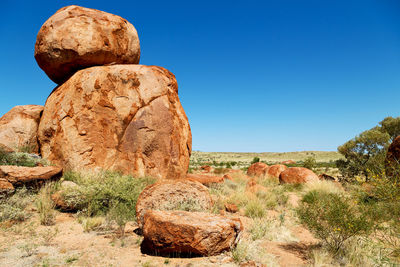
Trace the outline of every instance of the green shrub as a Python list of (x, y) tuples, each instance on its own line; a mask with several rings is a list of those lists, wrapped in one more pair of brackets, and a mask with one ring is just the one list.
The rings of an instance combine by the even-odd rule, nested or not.
[(313, 157), (308, 157), (304, 160), (303, 167), (310, 169), (311, 170), (313, 170), (316, 166), (316, 159)]
[(302, 202), (297, 211), (300, 221), (304, 224), (319, 238), (328, 246), (330, 250), (336, 254), (342, 246), (345, 241), (354, 236), (365, 234), (368, 234), (372, 229), (373, 224), (366, 214), (350, 203), (349, 199), (342, 195), (334, 194), (325, 192), (321, 192), (313, 190), (309, 192), (303, 197)]
[(128, 221), (133, 220), (134, 220), (135, 216), (135, 211), (134, 207), (130, 206), (128, 206), (129, 204), (125, 202), (120, 202), (116, 200), (111, 204), (111, 208), (108, 212), (107, 217), (110, 221), (113, 221), (118, 225), (121, 236), (124, 237), (125, 231), (125, 226)]
[(97, 173), (90, 173), (86, 174), (74, 172), (65, 172), (63, 179), (75, 182), (79, 186), (76, 188), (70, 188), (69, 194), (74, 197), (71, 201), (75, 201), (86, 214), (88, 216), (107, 215), (111, 209), (121, 210), (123, 207), (128, 207), (133, 212), (128, 212), (129, 218), (133, 220), (135, 219), (135, 207), (138, 196), (147, 185), (154, 183), (155, 179), (149, 178), (135, 178), (131, 176), (109, 171), (105, 171)]
[(12, 196), (8, 198), (0, 199), (0, 222), (9, 220), (16, 221), (20, 222), (25, 220), (30, 217), (30, 214), (25, 211), (26, 206), (32, 201), (32, 195), (26, 188), (16, 189), (16, 192)]
[(258, 157), (254, 157), (250, 163), (250, 164), (254, 164), (255, 163), (260, 162), (260, 158)]

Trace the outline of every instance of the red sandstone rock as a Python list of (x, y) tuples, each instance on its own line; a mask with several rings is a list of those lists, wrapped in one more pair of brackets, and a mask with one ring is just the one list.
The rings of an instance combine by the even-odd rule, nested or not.
[(224, 217), (207, 213), (197, 212), (173, 211), (157, 211), (151, 210), (146, 212), (144, 219), (143, 234), (144, 238), (141, 249), (145, 252), (151, 252), (158, 255), (169, 254), (199, 255), (204, 256), (216, 255), (229, 250), (236, 245), (240, 237), (240, 234), (243, 229), (242, 222), (238, 219), (231, 219)]
[(281, 183), (304, 183), (308, 182), (317, 181), (319, 180), (318, 176), (312, 171), (306, 168), (300, 167), (293, 167), (284, 171), (280, 174), (279, 179)]
[(233, 181), (233, 179), (231, 175), (230, 174), (226, 174), (222, 177), (225, 179), (227, 179)]
[(178, 179), (185, 177), (188, 169), (191, 150), (191, 132), (187, 117), (179, 101), (177, 84), (173, 74), (161, 67), (136, 65), (114, 65), (88, 68), (78, 72), (66, 82), (55, 89), (46, 102), (38, 133), (42, 156), (58, 166), (68, 169), (77, 170), (89, 170), (96, 169), (115, 170), (136, 176), (150, 176), (158, 178)]
[(26, 105), (22, 106), (17, 106), (13, 108), (2, 117), (0, 119), (0, 147), (9, 152), (13, 151), (14, 149), (21, 148), (29, 148), (30, 152), (37, 153), (39, 148), (37, 138), (37, 133), (42, 111), (43, 111), (43, 106), (33, 105)]
[(266, 164), (262, 162), (258, 162), (254, 163), (249, 167), (247, 171), (247, 175), (255, 177), (260, 177), (265, 175), (268, 170), (269, 166)]
[(213, 202), (207, 188), (198, 182), (185, 180), (163, 180), (145, 188), (141, 193), (138, 198), (136, 206), (136, 215), (139, 227), (142, 227), (143, 223), (143, 218), (147, 210), (158, 210), (173, 209), (177, 204), (182, 203), (189, 202), (197, 206), (195, 207), (205, 211), (211, 209)]
[(208, 173), (212, 171), (212, 167), (208, 165), (204, 165), (199, 168), (204, 172)]
[(290, 160), (285, 160), (287, 161), (282, 161), (281, 164), (296, 164), (296, 161)]
[(238, 207), (234, 204), (232, 204), (226, 203), (225, 205), (224, 203), (225, 210), (231, 213), (235, 213), (239, 211)]
[(35, 57), (38, 64), (55, 83), (60, 84), (65, 81), (74, 74), (78, 70), (98, 65), (115, 64), (138, 64), (140, 57), (140, 46), (137, 32), (133, 25), (121, 17), (108, 13), (93, 9), (76, 6), (67, 6), (59, 10), (45, 22), (38, 33), (35, 48)]
[(14, 186), (7, 180), (3, 178), (0, 178), (0, 195), (5, 193), (6, 194), (10, 193), (14, 191)]
[(7, 180), (10, 184), (20, 184), (29, 183), (34, 181), (38, 181), (54, 179), (62, 176), (62, 169), (58, 167), (53, 166), (41, 167), (33, 167), (11, 166), (0, 166), (0, 178)]
[(267, 175), (271, 177), (278, 178), (279, 178), (279, 174), (289, 168), (288, 167), (284, 165), (280, 164), (275, 164), (277, 165), (273, 165), (268, 168)]
[(192, 174), (188, 173), (186, 177), (186, 179), (199, 182), (204, 185), (208, 186), (215, 183), (222, 183), (224, 182), (224, 178), (222, 177), (208, 175), (198, 174)]

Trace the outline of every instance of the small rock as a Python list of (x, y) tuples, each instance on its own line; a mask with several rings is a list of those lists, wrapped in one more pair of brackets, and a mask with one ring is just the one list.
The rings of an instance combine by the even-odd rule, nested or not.
[(265, 175), (268, 170), (269, 166), (266, 164), (262, 162), (258, 162), (254, 163), (249, 167), (247, 171), (247, 175), (254, 177), (261, 177)]
[(238, 212), (239, 209), (238, 208), (235, 204), (231, 204), (227, 203), (225, 205), (224, 203), (225, 209), (225, 210), (231, 213), (235, 213)]

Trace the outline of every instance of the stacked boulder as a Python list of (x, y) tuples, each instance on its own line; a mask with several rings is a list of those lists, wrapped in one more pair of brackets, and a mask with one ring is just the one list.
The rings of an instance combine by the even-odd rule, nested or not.
[(189, 123), (178, 97), (178, 86), (174, 75), (162, 67), (138, 65), (140, 57), (140, 46), (137, 32), (133, 25), (121, 17), (97, 10), (75, 6), (68, 6), (59, 10), (44, 23), (39, 32), (35, 46), (35, 57), (38, 64), (52, 80), (58, 84), (46, 101), (38, 132), (38, 138), (42, 155), (53, 163), (65, 169), (79, 170), (90, 169), (110, 169), (137, 176), (148, 176), (173, 179), (183, 178), (187, 172), (191, 150), (191, 133)]

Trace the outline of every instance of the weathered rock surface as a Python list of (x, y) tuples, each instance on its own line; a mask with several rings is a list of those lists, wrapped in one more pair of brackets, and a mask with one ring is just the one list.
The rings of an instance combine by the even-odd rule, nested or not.
[(224, 206), (226, 211), (228, 212), (235, 213), (239, 211), (239, 207), (238, 209), (237, 205), (229, 203), (225, 203)]
[(144, 219), (142, 252), (161, 255), (166, 254), (203, 255), (202, 256), (216, 255), (224, 251), (227, 251), (234, 247), (240, 238), (240, 234), (243, 228), (241, 221), (238, 219), (231, 219), (224, 217), (201, 212), (171, 211), (157, 211), (151, 210), (146, 212)]
[(193, 181), (197, 181), (206, 186), (210, 186), (212, 184), (218, 183), (222, 183), (224, 182), (224, 178), (222, 177), (207, 175), (201, 174), (194, 174), (188, 173), (186, 177), (186, 179)]
[(284, 160), (286, 161), (282, 161), (281, 164), (296, 164), (296, 161), (292, 160)]
[(62, 169), (58, 167), (53, 166), (39, 167), (33, 167), (11, 166), (0, 166), (0, 179), (3, 179), (14, 185), (17, 184), (21, 184), (30, 183), (36, 181), (40, 181), (54, 179), (62, 176)]
[(280, 173), (288, 169), (288, 167), (284, 165), (280, 164), (275, 164), (277, 165), (272, 165), (268, 168), (267, 173), (267, 175), (271, 177), (279, 178)]
[(12, 193), (14, 190), (14, 186), (7, 180), (3, 178), (0, 178), (0, 196), (1, 194), (5, 194)]
[(385, 166), (386, 164), (386, 173), (389, 177), (400, 173), (400, 136), (397, 136), (394, 140), (390, 145), (387, 152)]
[(317, 181), (319, 180), (318, 176), (312, 171), (306, 168), (300, 167), (292, 167), (282, 172), (279, 177), (280, 183), (304, 183), (308, 182)]
[(212, 171), (212, 167), (208, 165), (204, 165), (199, 168), (203, 171), (203, 172), (208, 173)]
[(45, 22), (38, 33), (35, 48), (35, 57), (38, 64), (55, 83), (60, 84), (65, 81), (77, 71), (81, 69), (99, 65), (114, 64), (138, 64), (140, 57), (140, 47), (138, 35), (134, 26), (121, 17), (108, 13), (93, 9), (76, 6), (67, 6), (59, 10)]
[(66, 169), (105, 169), (116, 170), (137, 176), (149, 176), (173, 179), (184, 178), (188, 169), (191, 150), (191, 132), (187, 117), (179, 101), (177, 84), (173, 74), (161, 67), (136, 65), (114, 65), (88, 68), (78, 72), (62, 85), (56, 88), (47, 100), (40, 124), (38, 133), (42, 156), (53, 163)]
[(249, 167), (247, 171), (247, 175), (255, 177), (260, 177), (265, 175), (268, 170), (269, 166), (266, 164), (262, 162), (258, 162), (254, 163)]
[(39, 148), (38, 144), (37, 135), (38, 128), (41, 116), (41, 112), (43, 111), (43, 106), (35, 105), (25, 105), (21, 106), (17, 106), (13, 108), (2, 117), (0, 119), (0, 147), (9, 152), (17, 148), (29, 148), (33, 152), (37, 153)]
[(145, 188), (141, 193), (138, 198), (136, 206), (136, 215), (139, 227), (143, 227), (143, 218), (147, 210), (157, 210), (174, 209), (178, 204), (190, 203), (197, 206), (197, 208), (205, 211), (211, 209), (213, 202), (207, 188), (198, 182), (185, 180), (163, 180)]

